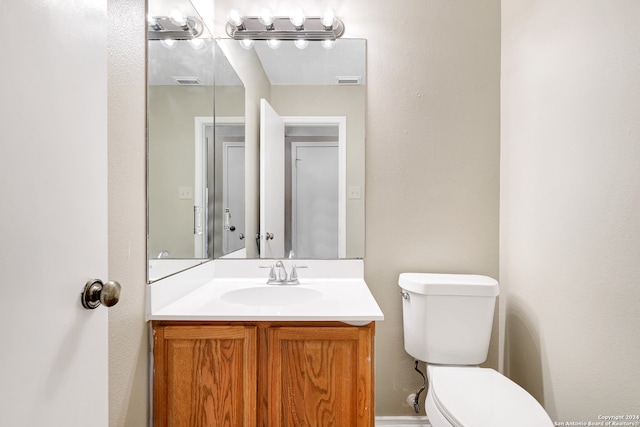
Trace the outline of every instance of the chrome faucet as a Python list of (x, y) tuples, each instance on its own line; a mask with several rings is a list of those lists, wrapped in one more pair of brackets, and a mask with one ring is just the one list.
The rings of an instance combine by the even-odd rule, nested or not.
[[(278, 261), (273, 265), (271, 266), (267, 282), (267, 284), (288, 285), (296, 285), (300, 283), (298, 279), (297, 270), (295, 265), (292, 265), (290, 274), (287, 273), (285, 265), (282, 261)], [(299, 268), (306, 268), (306, 266), (302, 266)]]
[(287, 274), (286, 269), (282, 261), (277, 261), (274, 266), (272, 264), (268, 279), (267, 284), (284, 284), (287, 280)]

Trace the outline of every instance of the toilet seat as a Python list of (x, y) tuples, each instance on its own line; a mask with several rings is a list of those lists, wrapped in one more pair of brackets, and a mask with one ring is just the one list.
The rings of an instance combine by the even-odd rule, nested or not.
[(522, 427), (540, 427), (553, 426), (552, 422), (540, 404), (528, 393), (517, 384), (492, 369), (475, 367), (436, 366), (428, 365), (429, 379), (429, 391), (435, 405), (442, 416), (454, 427), (511, 427), (515, 425)]

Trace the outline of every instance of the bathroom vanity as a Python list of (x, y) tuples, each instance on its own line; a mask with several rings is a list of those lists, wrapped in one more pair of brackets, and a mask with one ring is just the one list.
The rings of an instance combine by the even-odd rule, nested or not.
[(154, 344), (154, 382), (153, 393), (155, 426), (207, 425), (254, 426), (332, 425), (355, 426), (372, 426), (374, 415), (373, 387), (374, 367), (373, 351), (374, 323), (363, 326), (351, 326), (336, 322), (168, 322), (153, 322)]
[[(168, 40), (162, 26), (170, 25), (173, 2), (149, 1), (148, 87), (148, 263), (147, 316), (152, 334), (153, 426), (372, 426), (374, 422), (374, 323), (384, 317), (365, 282), (363, 272), (364, 243), (366, 40), (340, 39), (326, 45), (314, 38), (303, 51), (286, 40), (276, 52), (263, 40), (254, 40), (251, 50), (243, 49), (236, 40), (213, 37), (203, 25), (201, 34)], [(271, 266), (284, 257), (289, 280), (292, 266), (298, 265), (299, 283), (267, 284)], [(196, 31), (201, 15), (187, 1), (181, 11)], [(196, 36), (201, 47), (194, 49), (191, 38)]]
[[(305, 266), (298, 285), (267, 285), (266, 280), (272, 260), (223, 261), (217, 260), (148, 286), (148, 317), (151, 322), (153, 353), (153, 426), (211, 425), (252, 426), (326, 425), (371, 426), (374, 422), (374, 343), (375, 321), (384, 317), (363, 279), (362, 260), (320, 261), (304, 261)], [(289, 270), (295, 261), (285, 261)]]

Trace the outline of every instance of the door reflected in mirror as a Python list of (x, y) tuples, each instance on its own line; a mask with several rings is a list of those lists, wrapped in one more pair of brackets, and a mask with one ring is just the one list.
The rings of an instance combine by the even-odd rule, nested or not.
[[(331, 259), (364, 257), (364, 170), (366, 70), (366, 41), (357, 39), (339, 39), (332, 49), (327, 49), (319, 42), (310, 42), (306, 49), (299, 49), (291, 42), (282, 42), (278, 49), (269, 48), (265, 41), (254, 41), (251, 48), (243, 49), (236, 40), (222, 39), (218, 42), (243, 82), (246, 92), (246, 120), (245, 163), (247, 167), (245, 187), (245, 248), (225, 257), (300, 258)], [(314, 160), (333, 158), (335, 163), (312, 166), (309, 155)], [(301, 157), (292, 157), (292, 153), (308, 156), (304, 166)]]
[(342, 116), (280, 116), (266, 100), (261, 99), (260, 144), (260, 235), (266, 237), (260, 241), (260, 256), (264, 258), (285, 258), (330, 259), (345, 258), (347, 237), (346, 216), (346, 118)]

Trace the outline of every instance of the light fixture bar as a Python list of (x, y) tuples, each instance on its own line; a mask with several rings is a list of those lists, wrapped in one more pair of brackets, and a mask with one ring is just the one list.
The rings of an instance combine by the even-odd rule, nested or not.
[(275, 17), (272, 25), (273, 29), (268, 29), (261, 23), (257, 17), (243, 17), (243, 26), (239, 27), (229, 22), (226, 25), (226, 31), (229, 36), (236, 40), (267, 40), (271, 39), (284, 40), (297, 40), (302, 39), (311, 41), (326, 40), (334, 40), (342, 36), (344, 32), (344, 24), (336, 17), (332, 26), (328, 28), (323, 25), (320, 17), (307, 17), (301, 29), (297, 29), (291, 22), (289, 17)]
[(204, 26), (202, 22), (199, 18), (190, 16), (185, 18), (185, 24), (181, 26), (176, 24), (169, 16), (159, 16), (157, 17), (152, 17), (148, 25), (148, 40), (164, 40), (168, 39), (181, 40), (190, 40), (198, 37), (204, 32)]

